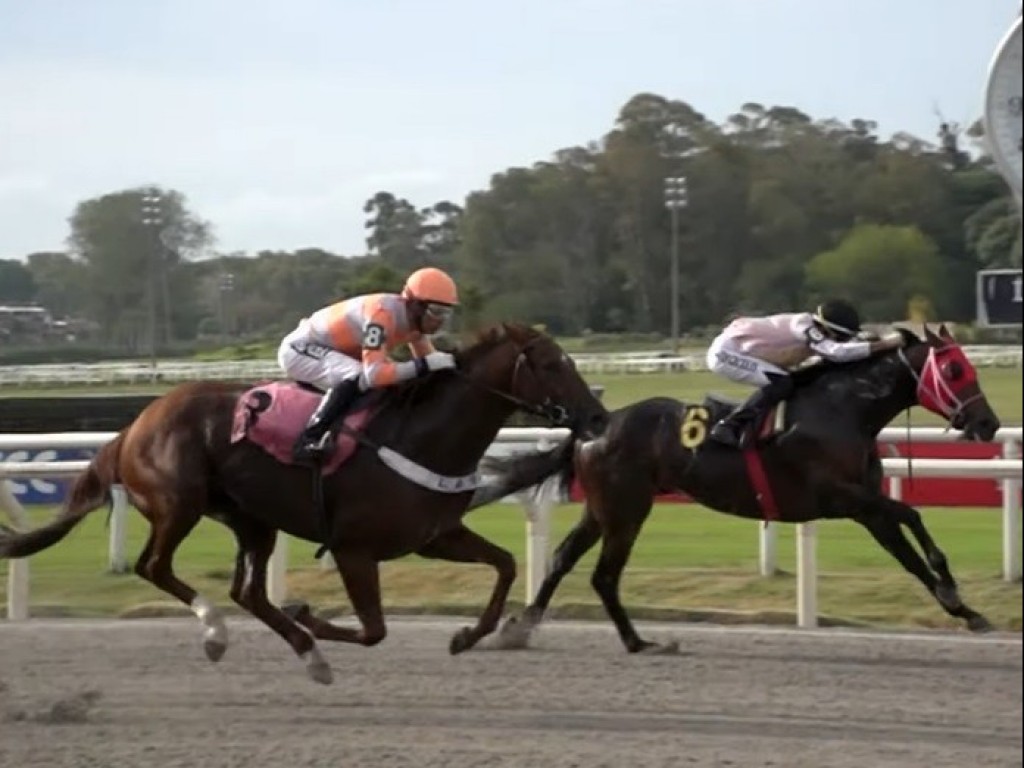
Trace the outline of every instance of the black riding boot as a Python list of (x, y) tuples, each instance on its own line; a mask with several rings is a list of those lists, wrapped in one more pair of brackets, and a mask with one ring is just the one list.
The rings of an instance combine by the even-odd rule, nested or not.
[(712, 440), (734, 447), (745, 447), (750, 435), (751, 428), (769, 409), (785, 400), (793, 392), (793, 382), (790, 376), (769, 375), (770, 383), (752, 394), (745, 402), (723, 419), (715, 424), (710, 434)]
[(302, 462), (319, 461), (326, 457), (332, 450), (331, 428), (359, 393), (358, 382), (354, 380), (347, 380), (328, 390), (321, 400), (295, 445), (293, 452), (294, 460)]

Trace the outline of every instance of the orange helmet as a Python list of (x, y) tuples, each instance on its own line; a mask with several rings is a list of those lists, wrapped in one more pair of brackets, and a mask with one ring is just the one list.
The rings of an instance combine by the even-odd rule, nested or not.
[(426, 267), (415, 271), (408, 278), (402, 290), (402, 297), (426, 302), (450, 305), (458, 305), (457, 289), (454, 281), (448, 274), (438, 268)]

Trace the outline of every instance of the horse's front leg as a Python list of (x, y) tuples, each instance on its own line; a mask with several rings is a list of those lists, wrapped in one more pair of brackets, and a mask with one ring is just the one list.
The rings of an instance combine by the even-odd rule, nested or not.
[[(919, 512), (907, 504), (864, 489), (847, 487), (843, 490), (853, 508), (852, 518), (863, 525), (875, 539), (901, 563), (907, 571), (917, 577), (949, 615), (964, 620), (971, 631), (987, 631), (992, 628), (990, 622), (981, 614), (967, 606), (962, 600), (945, 555), (938, 547), (925, 527)], [(902, 524), (909, 529), (924, 551), (927, 562), (919, 555), (901, 529)]]
[(453, 636), (450, 645), (450, 653), (457, 654), (472, 648), (484, 637), (495, 631), (502, 616), (507, 597), (516, 577), (516, 563), (511, 553), (492, 543), (464, 526), (441, 533), (416, 553), (422, 557), (456, 562), (483, 563), (493, 566), (498, 576), (488, 604), (475, 627), (464, 627)]
[(283, 608), (284, 612), (294, 621), (309, 629), (315, 638), (331, 641), (373, 646), (384, 640), (387, 633), (382, 606), (379, 576), (379, 565), (376, 559), (364, 552), (335, 549), (331, 553), (361, 628), (357, 629), (337, 625), (313, 615), (305, 602), (294, 602)]

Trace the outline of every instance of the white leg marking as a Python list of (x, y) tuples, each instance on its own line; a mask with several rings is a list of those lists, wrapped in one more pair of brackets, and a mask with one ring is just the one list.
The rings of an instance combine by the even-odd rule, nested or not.
[(301, 656), (306, 663), (308, 675), (316, 682), (324, 684), (329, 684), (333, 682), (333, 673), (329, 664), (323, 656), (317, 645), (314, 645), (311, 650)]
[(210, 601), (201, 594), (197, 594), (191, 604), (191, 608), (204, 626), (204, 639), (206, 643), (226, 647), (228, 643), (227, 630), (222, 614)]

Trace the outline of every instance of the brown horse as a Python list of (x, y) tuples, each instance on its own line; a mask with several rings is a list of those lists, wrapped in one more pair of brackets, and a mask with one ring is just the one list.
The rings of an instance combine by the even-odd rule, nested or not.
[[(518, 620), (520, 632), (526, 634), (539, 623), (560, 581), (599, 539), (603, 544), (591, 582), (629, 652), (672, 651), (640, 639), (619, 598), (619, 582), (633, 546), (658, 494), (681, 492), (720, 512), (757, 519), (766, 515), (786, 524), (822, 519), (852, 518), (924, 585), (948, 614), (965, 620), (970, 630), (989, 630), (989, 621), (962, 602), (946, 559), (915, 509), (882, 494), (882, 465), (876, 449), (878, 432), (900, 412), (917, 403), (945, 417), (969, 439), (992, 440), (1000, 425), (978, 384), (975, 370), (943, 326), (937, 335), (927, 329), (925, 341), (902, 329), (904, 348), (854, 363), (816, 366), (797, 373), (796, 390), (776, 431), (760, 441), (755, 450), (765, 481), (759, 482), (749, 454), (705, 439), (707, 430), (733, 406), (711, 397), (702, 404), (687, 404), (671, 398), (650, 398), (612, 413), (607, 433), (595, 441), (581, 442), (572, 436), (552, 451), (484, 461), (495, 474), (493, 482), (480, 490), (473, 504), (480, 505), (559, 475), (566, 485), (578, 477), (586, 498), (581, 520), (556, 549), (551, 569), (532, 603)], [(907, 528), (926, 554), (923, 560), (900, 529)], [(765, 503), (766, 495), (775, 499), (774, 515)]]
[[(88, 468), (74, 483), (60, 515), (47, 526), (26, 533), (0, 532), (0, 557), (25, 557), (57, 543), (90, 511), (109, 501), (111, 484), (120, 483), (152, 529), (136, 565), (135, 573), (192, 608), (204, 626), (204, 648), (210, 660), (219, 660), (228, 646), (223, 616), (212, 603), (174, 575), (173, 553), (205, 514), (233, 530), (238, 546), (231, 598), (287, 641), (317, 682), (330, 683), (333, 674), (313, 638), (374, 646), (386, 637), (377, 563), (413, 553), (429, 558), (490, 564), (498, 573), (490, 600), (475, 626), (462, 629), (451, 639), (450, 652), (466, 651), (496, 628), (517, 569), (513, 555), (463, 526), (462, 519), (476, 486), (471, 482), (479, 462), (507, 418), (517, 407), (543, 414), (583, 435), (600, 433), (608, 415), (561, 348), (549, 337), (525, 326), (500, 325), (482, 334), (475, 344), (456, 354), (457, 370), (439, 372), (376, 394), (372, 415), (348, 461), (316, 483), (310, 467), (285, 465), (248, 439), (237, 439), (240, 403), (259, 400), (260, 391), (226, 383), (197, 382), (180, 385), (149, 405), (136, 420), (96, 454)], [(266, 593), (267, 565), (279, 530), (303, 539), (327, 544), (362, 628), (344, 628), (314, 617), (303, 604), (287, 613), (271, 604)], [(314, 504), (318, 488), (329, 517), (331, 541), (325, 541)]]

